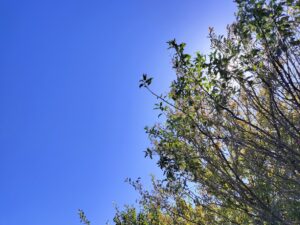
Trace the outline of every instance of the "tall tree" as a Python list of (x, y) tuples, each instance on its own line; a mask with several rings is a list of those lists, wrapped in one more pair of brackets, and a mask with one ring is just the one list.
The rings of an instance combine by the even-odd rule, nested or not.
[[(236, 0), (238, 8), (235, 22), (227, 28), (227, 36), (217, 36), (210, 27), (211, 53), (205, 56), (199, 53), (193, 57), (184, 51), (185, 44), (173, 40), (168, 43), (170, 48), (174, 50), (173, 65), (178, 77), (172, 82), (170, 92), (165, 96), (156, 94), (150, 87), (152, 79), (144, 75), (139, 87), (144, 87), (159, 99), (157, 107), (166, 118), (164, 123), (146, 129), (154, 145), (145, 151), (148, 157), (158, 156), (158, 164), (165, 174), (166, 179), (154, 182), (154, 192), (141, 191), (142, 199), (142, 214), (150, 215), (149, 206), (153, 207), (174, 224), (201, 224), (300, 224), (300, 51), (299, 47), (300, 0)], [(132, 182), (134, 186), (141, 190), (139, 183)], [(163, 224), (165, 223), (149, 223), (144, 224)], [(127, 224), (119, 220), (119, 224)], [(120, 218), (120, 212), (115, 219)]]

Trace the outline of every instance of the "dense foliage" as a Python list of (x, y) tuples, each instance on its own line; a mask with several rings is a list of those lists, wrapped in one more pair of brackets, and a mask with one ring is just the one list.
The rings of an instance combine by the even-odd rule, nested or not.
[(193, 57), (184, 52), (185, 44), (173, 40), (167, 43), (174, 50), (173, 65), (178, 77), (171, 83), (171, 89), (167, 96), (158, 95), (150, 89), (151, 79), (144, 75), (140, 86), (146, 88), (159, 99), (157, 107), (166, 118), (165, 122), (146, 129), (153, 144), (146, 152), (146, 156), (157, 158), (159, 167), (165, 172), (165, 180), (153, 181), (153, 191), (149, 192), (143, 189), (139, 180), (131, 183), (141, 193), (140, 209), (129, 207), (117, 212), (114, 220), (117, 225), (130, 224), (300, 224), (300, 51), (299, 46), (300, 0), (236, 0), (237, 6), (236, 21), (228, 27), (226, 36), (217, 36), (210, 27), (211, 53), (205, 56), (198, 53)]

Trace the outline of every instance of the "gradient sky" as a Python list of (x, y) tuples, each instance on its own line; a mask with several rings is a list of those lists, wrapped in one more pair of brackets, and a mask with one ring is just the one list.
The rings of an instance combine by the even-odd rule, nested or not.
[(80, 225), (76, 210), (82, 208), (94, 225), (111, 221), (114, 212), (113, 201), (121, 206), (125, 203), (133, 203), (137, 195), (128, 184), (124, 183), (126, 177), (142, 177), (145, 184), (149, 184), (149, 173), (160, 174), (155, 162), (144, 158), (143, 150), (148, 146), (149, 142), (143, 128), (157, 121), (157, 112), (153, 111), (154, 98), (144, 90), (138, 89), (138, 81), (144, 71), (155, 77), (153, 88), (159, 92), (167, 92), (170, 80), (175, 78), (171, 68), (171, 52), (167, 50), (166, 41), (174, 38), (187, 43), (188, 52), (208, 51), (209, 43), (207, 39), (208, 27), (213, 25), (219, 33), (224, 32), (226, 25), (234, 20), (235, 7), (231, 0), (55, 0), (0, 0), (0, 183), (0, 225)]

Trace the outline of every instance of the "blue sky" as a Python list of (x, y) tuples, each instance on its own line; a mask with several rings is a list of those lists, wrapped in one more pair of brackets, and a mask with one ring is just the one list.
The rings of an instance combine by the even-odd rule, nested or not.
[(107, 220), (111, 221), (114, 212), (113, 201), (121, 206), (125, 203), (133, 203), (137, 195), (128, 184), (124, 183), (126, 177), (142, 177), (145, 183), (149, 184), (149, 173), (160, 174), (155, 162), (144, 158), (143, 150), (148, 146), (149, 142), (143, 128), (157, 121), (157, 113), (152, 110), (155, 99), (147, 92), (138, 88), (138, 80), (144, 72), (154, 76), (153, 87), (158, 92), (167, 92), (170, 81), (175, 77), (171, 67), (171, 52), (167, 50), (166, 41), (174, 38), (187, 43), (189, 53), (197, 51), (208, 51), (209, 45), (207, 37), (209, 25), (215, 27), (217, 32), (223, 33), (227, 24), (233, 21), (235, 7), (231, 0), (127, 0), (45, 0), (41, 1), (35, 0), (20, 1), (14, 0), (0, 0), (0, 161), (0, 225), (52, 225), (79, 224), (77, 209), (84, 209), (93, 224), (104, 224)]

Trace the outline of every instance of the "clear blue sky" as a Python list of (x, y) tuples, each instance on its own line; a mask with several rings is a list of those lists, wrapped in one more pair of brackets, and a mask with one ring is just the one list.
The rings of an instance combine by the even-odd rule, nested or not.
[(218, 32), (224, 32), (225, 25), (233, 21), (235, 8), (231, 0), (61, 0), (0, 0), (0, 168), (0, 225), (78, 225), (77, 208), (84, 209), (94, 225), (101, 225), (111, 219), (114, 211), (113, 202), (120, 204), (133, 203), (137, 196), (130, 186), (123, 182), (126, 177), (142, 177), (144, 182), (148, 183), (150, 173), (159, 173), (154, 161), (144, 158), (143, 150), (148, 146), (149, 142), (143, 128), (155, 122), (157, 113), (152, 110), (155, 99), (145, 91), (138, 88), (138, 81), (142, 73), (146, 72), (154, 76), (154, 88), (159, 92), (167, 91), (170, 80), (175, 77), (170, 67), (171, 54), (167, 49), (166, 41), (175, 38), (188, 44), (188, 50), (192, 53), (198, 50), (207, 51), (209, 46), (207, 38), (208, 26), (214, 26)]

